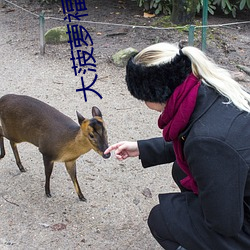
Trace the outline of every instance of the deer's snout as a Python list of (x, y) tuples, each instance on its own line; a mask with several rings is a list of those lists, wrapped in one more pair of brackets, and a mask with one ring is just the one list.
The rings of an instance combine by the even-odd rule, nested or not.
[(102, 155), (104, 159), (108, 159), (111, 155), (111, 153), (107, 153), (109, 154), (104, 154)]

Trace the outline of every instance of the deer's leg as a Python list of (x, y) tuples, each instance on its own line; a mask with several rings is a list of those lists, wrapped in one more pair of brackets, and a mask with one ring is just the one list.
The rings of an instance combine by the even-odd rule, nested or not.
[(5, 155), (4, 141), (2, 128), (0, 125), (0, 151), (1, 149), (0, 159), (2, 159)]
[(43, 158), (45, 170), (45, 178), (46, 176), (45, 185), (45, 192), (47, 197), (51, 197), (50, 188), (50, 179), (53, 169), (54, 162), (53, 161), (52, 162), (50, 158), (45, 155), (43, 155)]
[(73, 181), (74, 186), (80, 200), (82, 201), (86, 201), (86, 199), (83, 195), (80, 188), (77, 178), (76, 173), (76, 163), (75, 161), (71, 161), (69, 162), (65, 162), (65, 165), (68, 172), (70, 176), (72, 181)]
[(10, 141), (10, 144), (13, 151), (15, 157), (16, 163), (21, 172), (25, 172), (26, 171), (23, 166), (20, 159), (16, 144), (14, 141)]

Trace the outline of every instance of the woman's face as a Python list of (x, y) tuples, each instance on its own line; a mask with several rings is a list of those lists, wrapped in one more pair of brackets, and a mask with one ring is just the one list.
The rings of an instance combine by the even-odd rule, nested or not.
[(163, 112), (164, 109), (166, 104), (165, 103), (161, 103), (149, 102), (146, 101), (145, 103), (148, 108), (159, 112)]

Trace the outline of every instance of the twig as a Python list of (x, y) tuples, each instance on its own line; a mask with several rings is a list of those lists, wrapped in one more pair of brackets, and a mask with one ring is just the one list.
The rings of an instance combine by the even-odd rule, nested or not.
[(127, 35), (128, 32), (119, 32), (115, 33), (111, 33), (105, 35), (108, 37), (110, 37), (122, 35)]
[(7, 202), (16, 206), (18, 206), (20, 205), (14, 202), (12, 202), (7, 199), (3, 196), (1, 197)]
[(53, 83), (60, 85), (60, 84), (64, 84), (65, 83), (53, 81)]
[(242, 70), (247, 74), (250, 75), (250, 68), (246, 66), (242, 65), (237, 65), (238, 68)]
[(102, 76), (104, 77), (99, 77), (98, 80), (102, 80), (108, 78), (110, 76)]

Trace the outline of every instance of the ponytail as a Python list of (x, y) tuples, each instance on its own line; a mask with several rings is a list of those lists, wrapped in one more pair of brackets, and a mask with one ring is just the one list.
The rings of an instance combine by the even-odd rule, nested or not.
[(188, 46), (181, 49), (182, 53), (188, 57), (192, 63), (192, 70), (194, 75), (202, 80), (204, 84), (213, 88), (217, 90), (221, 95), (225, 96), (229, 101), (225, 104), (232, 103), (238, 108), (245, 111), (250, 113), (250, 94), (237, 82), (232, 78), (228, 71), (224, 69), (217, 65), (210, 59), (200, 50), (194, 47)]

